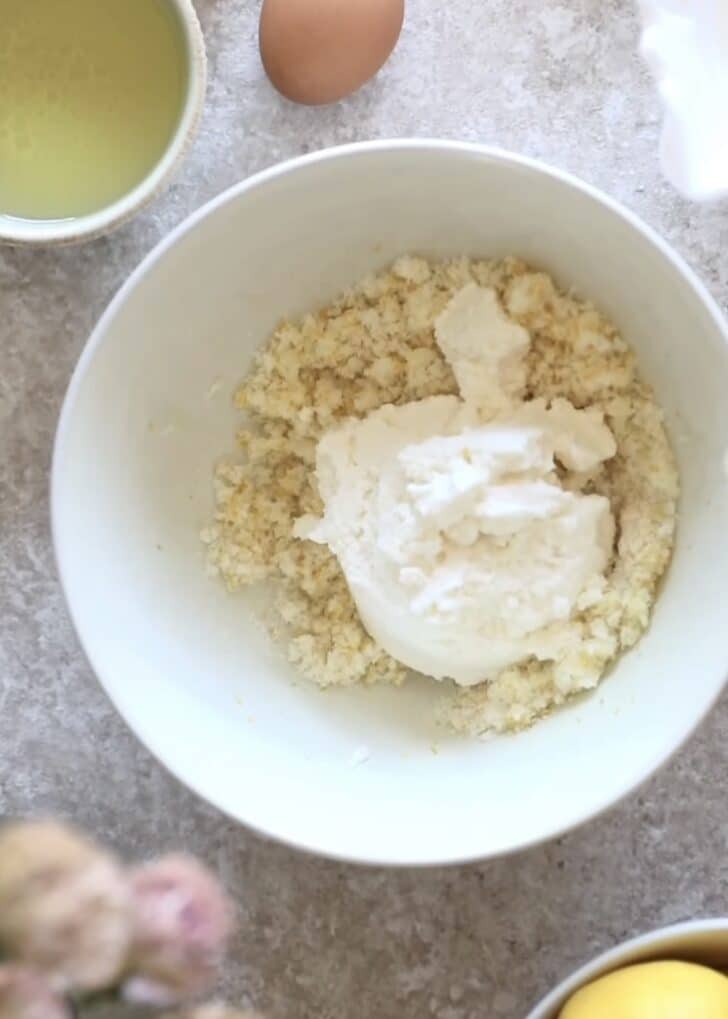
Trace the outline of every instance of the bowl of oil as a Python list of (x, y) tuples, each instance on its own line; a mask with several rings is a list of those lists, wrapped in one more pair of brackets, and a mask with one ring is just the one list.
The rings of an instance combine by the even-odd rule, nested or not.
[(43, 245), (76, 242), (106, 233), (136, 213), (160, 190), (184, 155), (194, 135), (204, 102), (206, 67), (202, 32), (190, 0), (35, 0), (0, 0), (0, 197), (0, 242)]

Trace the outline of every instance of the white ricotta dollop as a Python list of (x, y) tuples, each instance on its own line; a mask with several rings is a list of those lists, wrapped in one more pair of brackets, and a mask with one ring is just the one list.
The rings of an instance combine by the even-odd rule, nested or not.
[(566, 649), (569, 616), (599, 598), (614, 539), (614, 524), (607, 498), (564, 490), (559, 481), (554, 460), (570, 470), (587, 473), (616, 452), (614, 439), (598, 412), (578, 410), (565, 400), (520, 400), (525, 380), (523, 358), (531, 341), (526, 331), (505, 317), (494, 292), (472, 285), (459, 292), (437, 322), (436, 336), (464, 395), (431, 397), (402, 406), (383, 406), (364, 418), (348, 420), (322, 437), (317, 450), (317, 480), (325, 508), (323, 518), (302, 518), (296, 525), (297, 536), (327, 544), (338, 557), (365, 627), (378, 643), (407, 666), (436, 678), (451, 678), (463, 685), (479, 683), (529, 656), (557, 660)]

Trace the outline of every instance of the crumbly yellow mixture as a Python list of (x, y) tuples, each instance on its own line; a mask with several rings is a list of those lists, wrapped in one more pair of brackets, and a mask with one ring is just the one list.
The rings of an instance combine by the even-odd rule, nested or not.
[(252, 369), (236, 394), (236, 405), (247, 416), (238, 437), (243, 462), (221, 463), (215, 472), (216, 510), (214, 523), (204, 532), (210, 566), (232, 591), (266, 579), (277, 582), (273, 633), (286, 642), (289, 658), (305, 676), (322, 686), (381, 682), (402, 683), (408, 671), (375, 644), (363, 628), (336, 557), (325, 546), (293, 538), (293, 523), (301, 514), (322, 512), (314, 475), (316, 443), (324, 432), (347, 416), (361, 416), (386, 403), (402, 404), (432, 395), (457, 393), (454, 377), (435, 342), (434, 321), (452, 297), (469, 281), (495, 288), (509, 316), (528, 329), (533, 340), (528, 355), (528, 396), (565, 397), (577, 407), (601, 407), (617, 441), (618, 454), (591, 476), (565, 476), (562, 483), (609, 497), (617, 525), (617, 543), (602, 600), (573, 618), (573, 654), (560, 666), (531, 659), (508, 669), (490, 682), (462, 690), (449, 684), (444, 716), (455, 729), (472, 734), (523, 728), (577, 692), (594, 687), (610, 661), (637, 641), (648, 625), (658, 582), (668, 564), (674, 539), (678, 485), (676, 465), (652, 391), (638, 376), (634, 355), (611, 324), (591, 304), (559, 291), (550, 277), (511, 257), (497, 261), (458, 260), (435, 263), (404, 255), (387, 272), (366, 279), (325, 308), (294, 322), (283, 322), (260, 351)]

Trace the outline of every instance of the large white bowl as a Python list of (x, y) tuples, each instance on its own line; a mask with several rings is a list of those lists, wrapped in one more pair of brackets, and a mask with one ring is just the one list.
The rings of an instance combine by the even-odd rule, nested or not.
[(728, 973), (728, 918), (711, 918), (682, 923), (652, 931), (629, 940), (605, 952), (579, 969), (560, 984), (539, 1003), (528, 1015), (526, 1019), (557, 1019), (562, 1008), (573, 994), (582, 987), (611, 972), (629, 965), (659, 960), (674, 960), (699, 963)]
[[(270, 169), (224, 194), (191, 217), (150, 255), (116, 296), (88, 343), (71, 383), (59, 426), (53, 470), (52, 513), (58, 565), (73, 619), (88, 657), (116, 706), (143, 742), (185, 783), (226, 812), (261, 832), (324, 855), (385, 864), (428, 864), (494, 856), (551, 837), (594, 816), (636, 787), (678, 747), (717, 698), (728, 670), (726, 579), (728, 575), (728, 487), (722, 463), (728, 443), (726, 326), (706, 290), (670, 248), (631, 214), (579, 181), (534, 162), (476, 146), (439, 142), (375, 142), (319, 153)], [(234, 450), (235, 415), (230, 398), (254, 351), (281, 316), (311, 309), (404, 251), (439, 256), (520, 254), (595, 300), (620, 325), (664, 405), (680, 461), (684, 494), (676, 554), (649, 633), (594, 694), (516, 736), (481, 743), (442, 735), (431, 724), (435, 684), (322, 693), (300, 680), (271, 648), (245, 597), (232, 597), (205, 575), (199, 529), (211, 518), (211, 467), (218, 456)]]

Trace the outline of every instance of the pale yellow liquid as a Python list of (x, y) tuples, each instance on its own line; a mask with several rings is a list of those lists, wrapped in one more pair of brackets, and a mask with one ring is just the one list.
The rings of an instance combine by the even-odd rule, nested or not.
[(0, 0), (0, 214), (36, 219), (75, 217), (102, 209), (128, 193), (147, 176), (163, 155), (179, 122), (186, 92), (187, 64), (183, 31), (170, 5), (163, 0)]

